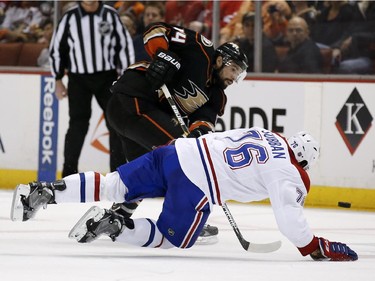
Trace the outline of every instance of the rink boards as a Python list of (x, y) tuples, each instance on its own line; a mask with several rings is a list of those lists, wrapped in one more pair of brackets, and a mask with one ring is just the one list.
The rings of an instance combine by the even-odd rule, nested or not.
[[(318, 165), (313, 168), (310, 174), (313, 187), (306, 204), (317, 206), (336, 206), (339, 201), (350, 202), (352, 208), (369, 209), (375, 210), (375, 130), (372, 125), (375, 114), (375, 83), (368, 81), (331, 80), (327, 82), (317, 80), (253, 77), (246, 80), (241, 84), (232, 86), (227, 90), (228, 100), (225, 114), (218, 120), (217, 131), (242, 127), (259, 126), (267, 128), (288, 136), (298, 131), (307, 130), (321, 142), (321, 157)], [(46, 73), (0, 73), (0, 188), (12, 188), (18, 183), (26, 183), (33, 180), (51, 180), (60, 177), (62, 162), (64, 139), (68, 124), (68, 99), (58, 101), (54, 96), (54, 79)], [(93, 99), (93, 112), (80, 161), (80, 171), (93, 170), (104, 173), (109, 171), (108, 136), (101, 111)]]

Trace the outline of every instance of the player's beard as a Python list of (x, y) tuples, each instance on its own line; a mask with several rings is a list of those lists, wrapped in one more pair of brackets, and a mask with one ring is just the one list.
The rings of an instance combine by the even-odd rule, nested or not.
[(218, 68), (220, 69), (215, 69), (213, 70), (214, 84), (218, 85), (221, 89), (225, 90), (227, 87), (226, 83), (225, 85), (225, 80), (221, 79), (220, 74), (221, 70), (222, 72), (223, 67)]

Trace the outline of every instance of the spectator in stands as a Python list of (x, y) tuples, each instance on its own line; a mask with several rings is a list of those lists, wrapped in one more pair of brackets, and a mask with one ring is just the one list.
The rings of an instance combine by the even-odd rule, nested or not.
[(1, 26), (3, 21), (5, 17), (5, 11), (7, 7), (8, 3), (8, 1), (0, 1), (0, 26)]
[(289, 43), (289, 49), (285, 58), (280, 62), (279, 67), (279, 72), (284, 73), (322, 73), (322, 59), (320, 51), (318, 46), (309, 37), (309, 30), (306, 22), (303, 18), (299, 17), (293, 17), (289, 22), (287, 26), (287, 33), (286, 38)]
[(315, 23), (318, 12), (315, 8), (312, 2), (313, 1), (303, 1), (299, 0), (297, 1), (291, 1), (292, 11), (292, 15), (302, 17), (306, 22), (309, 28), (310, 32), (311, 32)]
[(141, 3), (145, 1), (117, 1), (113, 6), (118, 12), (120, 16), (130, 13), (134, 15), (133, 16), (137, 18), (143, 13), (144, 9), (144, 5), (145, 4)]
[(286, 32), (288, 21), (291, 15), (291, 11), (290, 7), (286, 1), (277, 0), (279, 1), (268, 1), (263, 4), (262, 8), (263, 30), (266, 36), (272, 41), (274, 45), (285, 45), (285, 40)]
[(315, 24), (311, 32), (311, 38), (321, 47), (325, 48), (330, 47), (336, 44), (341, 40), (346, 30), (348, 29), (353, 18), (353, 7), (346, 1), (325, 1), (326, 5), (322, 8), (321, 13), (317, 15)]
[[(46, 2), (41, 2), (39, 7), (41, 14), (41, 21), (37, 24), (30, 26), (28, 40), (30, 42), (49, 44), (53, 31), (53, 8), (52, 3), (45, 1)], [(51, 31), (51, 27), (52, 29), (52, 34)]]
[(0, 27), (0, 43), (19, 42), (26, 42), (28, 38), (27, 37), (23, 32), (16, 31), (12, 31), (8, 29)]
[(205, 10), (205, 4), (201, 1), (190, 1), (170, 0), (165, 1), (165, 22), (170, 24), (182, 26), (188, 28), (190, 23), (190, 22), (198, 20), (202, 15)]
[(19, 34), (24, 33), (27, 37), (26, 41), (35, 39), (34, 32), (41, 23), (43, 18), (43, 16), (39, 8), (39, 2), (29, 1), (12, 1), (6, 9), (4, 19), (1, 25), (3, 29), (6, 29), (15, 34)]
[(244, 37), (242, 22), (243, 16), (249, 12), (254, 12), (255, 10), (255, 6), (253, 1), (251, 0), (243, 0), (237, 12), (230, 21), (230, 22), (220, 29), (220, 44), (224, 44), (225, 42), (234, 41), (241, 37)]
[[(142, 3), (146, 1), (116, 1), (113, 5), (113, 6), (118, 12), (123, 23), (126, 28), (130, 28), (129, 32), (131, 33), (132, 37), (136, 35), (138, 32), (138, 26), (140, 25), (141, 21), (141, 17), (144, 11), (144, 3)], [(134, 29), (136, 31), (131, 31)]]
[(142, 18), (144, 23), (142, 24), (143, 28), (141, 33), (136, 35), (133, 39), (134, 48), (135, 52), (135, 61), (149, 60), (151, 59), (144, 47), (143, 36), (143, 32), (145, 27), (152, 23), (165, 21), (165, 9), (164, 4), (159, 1), (154, 1), (146, 3), (144, 13)]
[[(202, 18), (191, 22), (188, 27), (193, 30), (197, 32), (202, 33), (206, 37), (210, 39), (212, 38), (213, 13), (213, 5), (214, 1), (208, 1)], [(220, 7), (219, 5), (220, 13), (220, 20), (219, 18), (220, 26), (218, 27), (222, 28), (226, 26), (236, 14), (241, 7), (242, 1), (220, 1)]]
[(370, 74), (374, 73), (374, 67), (373, 60), (375, 57), (375, 2), (371, 1), (361, 1), (353, 5), (354, 16), (350, 26), (344, 36), (343, 40), (333, 46), (333, 60), (335, 63), (334, 73), (345, 74)]
[(50, 67), (49, 54), (49, 46), (53, 33), (54, 30), (53, 23), (50, 19), (49, 21), (46, 21), (42, 27), (43, 32), (42, 33), (42, 37), (39, 38), (37, 42), (45, 45), (45, 47), (41, 52), (37, 60), (37, 65), (44, 68), (48, 68)]
[[(244, 52), (248, 59), (248, 65), (247, 72), (254, 72), (254, 24), (255, 16), (254, 12), (249, 12), (243, 16), (242, 21), (242, 25), (244, 37), (240, 38), (235, 41)], [(275, 72), (278, 64), (278, 60), (275, 48), (270, 39), (268, 39), (263, 33), (262, 42), (262, 72)]]
[(128, 12), (123, 14), (120, 17), (120, 19), (125, 28), (126, 28), (133, 39), (136, 34), (137, 30), (137, 20), (135, 16), (132, 13)]
[(41, 26), (45, 26), (47, 22), (49, 22), (53, 20), (53, 11), (54, 13), (53, 3), (50, 1), (43, 1), (45, 2), (41, 2), (39, 6), (39, 9), (42, 15), (42, 18), (40, 24)]
[(48, 49), (51, 40), (54, 29), (53, 22), (52, 20), (47, 20), (49, 21), (45, 21), (43, 26), (41, 26), (42, 34), (41, 32), (39, 39), (38, 37), (37, 43), (45, 44)]
[(137, 27), (137, 35), (141, 35), (143, 38), (143, 34), (145, 30), (145, 27), (152, 23), (157, 22), (165, 22), (165, 1), (147, 1), (144, 6), (144, 10), (142, 14), (141, 15), (140, 20)]

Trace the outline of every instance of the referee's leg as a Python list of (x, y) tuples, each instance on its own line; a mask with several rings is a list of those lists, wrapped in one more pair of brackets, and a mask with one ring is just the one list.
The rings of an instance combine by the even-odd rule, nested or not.
[(80, 75), (69, 74), (68, 91), (69, 115), (69, 126), (65, 137), (64, 156), (64, 162), (62, 176), (64, 177), (78, 172), (78, 163), (81, 152), (88, 129), (91, 115), (91, 104), (92, 96), (91, 91), (83, 84), (84, 76)]

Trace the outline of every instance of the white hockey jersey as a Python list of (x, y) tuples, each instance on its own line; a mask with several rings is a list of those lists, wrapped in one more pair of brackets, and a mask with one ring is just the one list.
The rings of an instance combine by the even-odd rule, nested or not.
[(175, 144), (180, 164), (187, 177), (204, 192), (213, 204), (221, 204), (228, 200), (234, 200), (240, 202), (250, 202), (269, 198), (280, 230), (288, 239), (298, 247), (304, 247), (312, 241), (313, 235), (303, 215), (303, 203), (309, 189), (310, 182), (307, 174), (297, 163), (284, 138), (263, 128), (255, 127), (247, 129), (239, 129), (205, 135), (197, 139), (178, 139)]

